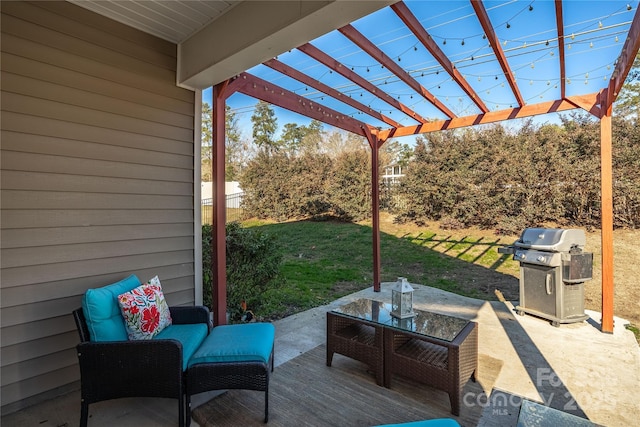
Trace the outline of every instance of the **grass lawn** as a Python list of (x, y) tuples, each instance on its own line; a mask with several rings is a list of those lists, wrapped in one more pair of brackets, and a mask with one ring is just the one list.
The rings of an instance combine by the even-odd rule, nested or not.
[[(270, 290), (265, 296), (265, 306), (256, 314), (260, 317), (275, 319), (327, 303), (347, 294), (369, 287), (373, 285), (372, 260), (372, 230), (370, 224), (359, 224), (328, 221), (305, 221), (277, 223), (252, 220), (242, 223), (246, 227), (258, 227), (264, 232), (278, 236), (284, 258), (281, 270), (284, 279), (281, 287)], [(394, 281), (399, 277), (407, 277), (409, 281), (473, 297), (485, 299), (496, 299), (495, 290), (499, 290), (508, 298), (517, 296), (518, 281), (514, 276), (518, 270), (518, 263), (511, 260), (510, 256), (498, 254), (497, 247), (514, 242), (513, 238), (502, 239), (467, 236), (456, 236), (438, 231), (431, 232), (406, 226), (397, 226), (387, 219), (381, 226), (381, 278), (383, 282)]]

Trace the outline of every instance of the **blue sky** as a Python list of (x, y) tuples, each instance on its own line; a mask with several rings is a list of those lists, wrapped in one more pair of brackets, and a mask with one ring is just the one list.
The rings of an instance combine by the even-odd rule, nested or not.
[[(516, 1), (484, 1), (485, 7), (515, 75), (522, 95), (528, 105), (559, 99), (559, 64), (554, 2), (550, 0)], [(564, 0), (563, 4), (567, 85), (566, 90), (569, 96), (596, 92), (606, 86), (639, 1)], [(440, 48), (446, 53), (490, 110), (502, 110), (516, 104), (515, 98), (486, 39), (469, 1), (404, 1), (410, 10), (416, 15)], [(351, 24), (406, 69), (425, 87), (460, 117), (481, 112), (419, 42), (389, 7)], [(402, 82), (338, 32), (334, 31), (310, 43), (322, 50), (370, 81), (378, 83), (382, 89), (424, 117), (442, 119), (443, 114), (423, 98), (418, 96)], [(337, 73), (332, 72), (297, 49), (278, 56), (279, 60), (330, 86), (339, 88), (361, 102), (405, 125), (415, 124), (412, 119), (388, 106), (385, 102), (358, 87)], [(357, 111), (271, 69), (259, 64), (248, 72), (374, 125), (386, 128), (386, 124), (359, 115)], [(251, 136), (250, 118), (257, 100), (235, 93), (227, 102), (235, 112), (245, 138)], [(306, 125), (309, 119), (274, 106), (280, 128), (290, 122)], [(557, 113), (536, 117), (537, 122), (559, 122)], [(211, 89), (203, 92), (203, 101), (211, 104)], [(413, 138), (407, 137), (398, 141), (409, 144)]]

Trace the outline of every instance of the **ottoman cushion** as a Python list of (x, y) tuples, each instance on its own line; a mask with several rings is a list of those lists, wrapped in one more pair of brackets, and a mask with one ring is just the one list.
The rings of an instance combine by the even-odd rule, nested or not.
[(199, 364), (206, 363), (258, 361), (268, 364), (272, 352), (275, 335), (275, 327), (269, 323), (249, 323), (247, 324), (223, 325), (213, 328), (209, 335), (188, 362), (189, 367)]

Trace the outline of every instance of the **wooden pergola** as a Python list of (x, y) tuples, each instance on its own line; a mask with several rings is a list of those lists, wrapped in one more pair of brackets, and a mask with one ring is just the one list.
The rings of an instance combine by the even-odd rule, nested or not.
[[(612, 105), (618, 96), (640, 47), (640, 13), (637, 7), (627, 6), (627, 11), (635, 10), (620, 52), (605, 85), (596, 92), (577, 95), (567, 95), (567, 50), (574, 35), (565, 33), (562, 0), (554, 0), (556, 33), (551, 41), (557, 48), (558, 99), (531, 104), (526, 102), (502, 43), (485, 5), (481, 0), (470, 0), (475, 16), (482, 29), (482, 39), (487, 41), (493, 58), (500, 65), (501, 75), (516, 101), (508, 108), (490, 109), (455, 62), (447, 56), (433, 34), (428, 31), (408, 5), (401, 1), (389, 7), (418, 41), (421, 49), (426, 49), (439, 66), (465, 95), (478, 113), (458, 116), (441, 100), (419, 82), (415, 72), (401, 67), (401, 57), (393, 58), (350, 24), (338, 29), (339, 33), (376, 61), (377, 65), (414, 92), (410, 96), (423, 99), (443, 118), (427, 118), (386, 91), (383, 82), (365, 78), (352, 67), (331, 56), (311, 43), (302, 44), (296, 49), (328, 70), (343, 77), (350, 85), (384, 102), (386, 111), (400, 112), (413, 123), (405, 125), (378, 109), (357, 100), (341, 86), (329, 85), (275, 58), (267, 61), (263, 65), (313, 90), (317, 96), (313, 99), (247, 72), (242, 73), (213, 87), (213, 142), (214, 218), (214, 247), (212, 264), (215, 271), (213, 289), (215, 324), (224, 324), (226, 320), (225, 198), (225, 106), (227, 98), (235, 93), (241, 93), (366, 138), (371, 148), (372, 166), (373, 263), (373, 286), (376, 291), (380, 290), (380, 266), (379, 179), (378, 168), (379, 150), (389, 138), (422, 134), (582, 108), (600, 120), (601, 132), (601, 187), (602, 291), (602, 332), (613, 333), (613, 208), (612, 151)], [(346, 106), (368, 118), (371, 123), (325, 105), (325, 97)], [(528, 7), (533, 10), (532, 1)]]

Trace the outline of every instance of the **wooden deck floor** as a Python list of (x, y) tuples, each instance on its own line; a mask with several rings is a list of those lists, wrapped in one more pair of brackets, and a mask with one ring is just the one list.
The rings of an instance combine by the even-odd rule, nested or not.
[[(476, 426), (484, 408), (477, 402), (490, 392), (502, 366), (502, 361), (480, 354), (478, 382), (474, 383), (470, 380), (465, 387), (463, 394), (468, 393), (467, 401), (470, 405), (462, 405), (460, 417), (451, 415), (448, 394), (403, 378), (396, 378), (391, 389), (377, 386), (373, 374), (367, 371), (367, 366), (338, 354), (334, 356), (332, 367), (326, 367), (326, 346), (320, 345), (314, 349), (277, 367), (271, 378), (269, 397), (269, 427), (292, 426), (370, 426), (437, 418), (454, 418), (463, 426)], [(194, 410), (193, 419), (203, 427), (224, 426), (263, 426), (264, 393), (244, 390), (230, 390)]]

